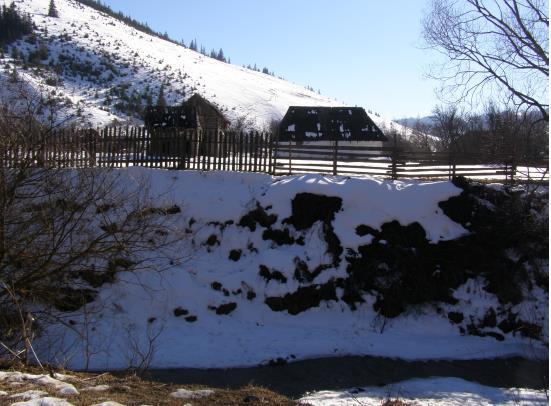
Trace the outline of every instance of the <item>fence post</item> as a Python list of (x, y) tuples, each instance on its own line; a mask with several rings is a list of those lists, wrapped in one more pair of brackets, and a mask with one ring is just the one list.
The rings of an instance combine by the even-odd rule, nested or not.
[(338, 141), (336, 138), (334, 142), (333, 161), (333, 174), (335, 177), (338, 173), (337, 166), (338, 148)]
[(391, 176), (394, 181), (398, 178), (397, 169), (398, 152), (397, 141), (397, 136), (398, 135), (394, 134), (393, 145), (391, 157)]
[(456, 174), (457, 151), (456, 149), (457, 149), (455, 137), (453, 137), (451, 142), (450, 149), (450, 162), (451, 166), (450, 170), (451, 174), (450, 180), (454, 178)]
[(517, 166), (516, 157), (514, 153), (511, 158), (511, 165), (510, 180), (511, 184), (514, 183), (514, 178), (516, 174), (516, 168)]
[(290, 136), (289, 138), (288, 151), (289, 169), (288, 174), (291, 175), (292, 173), (292, 147), (291, 143), (292, 143)]
[(275, 175), (275, 164), (277, 157), (277, 139), (275, 145), (275, 149), (274, 146), (274, 134), (270, 132), (269, 137), (269, 172), (270, 174)]

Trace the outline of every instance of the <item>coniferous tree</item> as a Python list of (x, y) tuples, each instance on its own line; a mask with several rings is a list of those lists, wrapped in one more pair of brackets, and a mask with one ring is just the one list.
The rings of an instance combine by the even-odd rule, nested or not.
[(48, 15), (49, 17), (58, 18), (59, 16), (54, 0), (50, 0), (49, 8), (48, 11)]
[(166, 100), (164, 94), (164, 84), (162, 84), (160, 88), (158, 97), (156, 105), (160, 107), (164, 107), (167, 105)]
[(0, 46), (11, 43), (25, 35), (32, 33), (33, 27), (33, 23), (28, 14), (21, 14), (13, 2), (8, 6), (3, 5), (0, 9)]

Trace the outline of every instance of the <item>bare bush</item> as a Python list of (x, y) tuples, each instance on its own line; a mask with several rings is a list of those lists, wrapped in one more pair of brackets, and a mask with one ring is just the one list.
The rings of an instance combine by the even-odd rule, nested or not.
[[(57, 312), (76, 311), (95, 299), (101, 286), (115, 281), (120, 271), (161, 270), (172, 265), (178, 258), (171, 258), (173, 250), (166, 250), (182, 239), (175, 214), (180, 212), (179, 206), (158, 207), (149, 195), (149, 187), (145, 179), (135, 179), (131, 182), (118, 171), (103, 168), (71, 169), (55, 167), (55, 161), (45, 168), (37, 159), (45, 142), (55, 142), (53, 127), (38, 121), (32, 109), (23, 111), (4, 104), (0, 108), (0, 341), (7, 353), (27, 361), (34, 336), (40, 333), (41, 324), (53, 321), (49, 316)], [(17, 150), (17, 161), (11, 158)]]

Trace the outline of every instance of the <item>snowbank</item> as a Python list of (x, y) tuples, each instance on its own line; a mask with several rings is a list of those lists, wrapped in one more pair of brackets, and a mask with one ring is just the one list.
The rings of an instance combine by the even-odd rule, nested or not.
[[(377, 297), (365, 292), (353, 306), (343, 300), (346, 289), (336, 281), (347, 278), (347, 254), (376, 239), (372, 234), (358, 235), (357, 226), (367, 225), (375, 230), (395, 220), (404, 227), (416, 222), (421, 225), (430, 244), (457, 239), (470, 233), (465, 227), (446, 216), (437, 204), (463, 192), (450, 182), (386, 181), (369, 178), (352, 178), (315, 175), (273, 177), (262, 174), (149, 170), (137, 167), (115, 171), (127, 180), (129, 187), (143, 185), (143, 178), (150, 178), (152, 200), (160, 207), (175, 205), (181, 208), (180, 223), (185, 225), (184, 259), (164, 272), (119, 273), (117, 283), (102, 286), (98, 299), (79, 312), (61, 314), (67, 327), (56, 326), (48, 329), (37, 345), (42, 357), (64, 363), (70, 368), (115, 369), (144, 366), (161, 368), (192, 367), (233, 367), (262, 364), (279, 359), (284, 361), (334, 355), (374, 355), (416, 359), (468, 359), (515, 355), (545, 357), (547, 350), (539, 343), (512, 333), (502, 334), (506, 339), (500, 341), (488, 336), (463, 335), (446, 315), (450, 307), (427, 304), (413, 308), (393, 318), (384, 318), (372, 308)], [(342, 203), (331, 219), (316, 222), (302, 230), (292, 226), (293, 200), (300, 193), (340, 198)], [(267, 305), (267, 298), (282, 299), (298, 291), (311, 289), (316, 295), (332, 282), (330, 299), (321, 295), (315, 304), (293, 313)], [(456, 307), (476, 315), (482, 304), (499, 306), (497, 298), (469, 279), (470, 286), (459, 289)], [(541, 312), (547, 308), (547, 296), (542, 292), (533, 302), (520, 304), (528, 311), (534, 311), (533, 303), (537, 303)], [(308, 279), (297, 279), (297, 269), (301, 263), (308, 269), (322, 269)], [(242, 219), (257, 208), (266, 218), (248, 223)], [(341, 251), (328, 249), (328, 235), (340, 243)], [(267, 230), (280, 237), (272, 237)]]
[(437, 406), (444, 405), (459, 406), (522, 405), (548, 405), (548, 399), (545, 391), (512, 388), (508, 389), (494, 388), (470, 382), (456, 378), (430, 378), (426, 379), (415, 379), (381, 387), (356, 388), (346, 391), (322, 391), (309, 394), (299, 400), (299, 404), (315, 406), (343, 406), (352, 405), (379, 406), (388, 400), (397, 399), (407, 403), (412, 403), (419, 406)]

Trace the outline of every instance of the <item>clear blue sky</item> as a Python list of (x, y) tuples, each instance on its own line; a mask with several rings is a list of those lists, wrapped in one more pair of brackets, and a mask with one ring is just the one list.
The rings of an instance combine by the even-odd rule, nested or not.
[(123, 12), (142, 22), (147, 22), (155, 31), (166, 32), (176, 40), (183, 39), (187, 45), (194, 38), (208, 50), (222, 48), (226, 57), (230, 57), (233, 64), (257, 64), (258, 68), (266, 67), (288, 80), (303, 85), (309, 85), (323, 94), (352, 105), (362, 106), (389, 118), (414, 117), (428, 115), (437, 103), (434, 90), (438, 83), (423, 77), (436, 55), (428, 50), (422, 50), (420, 37), (422, 13), (429, 0), (192, 0), (103, 0), (115, 10)]

